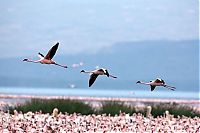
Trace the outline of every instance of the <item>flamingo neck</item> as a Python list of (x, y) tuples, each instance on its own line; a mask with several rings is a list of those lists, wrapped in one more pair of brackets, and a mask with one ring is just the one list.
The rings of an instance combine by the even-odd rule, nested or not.
[(141, 84), (150, 85), (151, 83), (142, 82), (138, 83)]
[(89, 74), (93, 72), (90, 71), (85, 71), (81, 73), (89, 73)]
[(39, 63), (41, 61), (38, 60), (36, 61), (28, 59), (26, 62), (28, 62)]

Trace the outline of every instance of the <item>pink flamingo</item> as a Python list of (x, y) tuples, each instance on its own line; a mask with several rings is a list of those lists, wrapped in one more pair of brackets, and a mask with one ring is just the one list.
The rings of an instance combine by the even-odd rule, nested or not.
[(81, 73), (89, 73), (90, 75), (89, 84), (89, 86), (90, 88), (95, 81), (96, 79), (99, 75), (106, 75), (107, 77), (116, 78), (118, 78), (114, 76), (109, 74), (107, 69), (101, 68), (102, 69), (97, 69), (92, 71), (88, 71), (82, 70)]
[(156, 80), (150, 80), (152, 81), (145, 83), (147, 82), (138, 81), (135, 83), (139, 84), (137, 83), (141, 84), (150, 85), (151, 89), (152, 92), (154, 90), (156, 86), (162, 86), (166, 88), (174, 91), (176, 88), (168, 85), (166, 85), (164, 80), (159, 78), (156, 78)]
[(59, 44), (58, 41), (48, 52), (46, 56), (42, 55), (44, 54), (38, 53), (38, 55), (40, 59), (35, 61), (28, 59), (27, 58), (22, 61), (37, 63), (46, 64), (52, 64), (65, 68), (67, 68), (67, 66), (63, 65), (61, 65), (52, 60), (52, 59), (54, 56), (58, 48)]

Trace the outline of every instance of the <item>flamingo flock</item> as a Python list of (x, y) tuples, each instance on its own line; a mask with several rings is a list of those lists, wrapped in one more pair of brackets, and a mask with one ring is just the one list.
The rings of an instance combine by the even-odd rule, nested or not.
[[(63, 65), (59, 64), (52, 60), (52, 59), (56, 53), (57, 50), (59, 45), (59, 42), (57, 42), (48, 52), (45, 56), (39, 52), (38, 54), (39, 60), (34, 60), (36, 61), (26, 58), (22, 60), (25, 62), (30, 62), (34, 63), (49, 64), (47, 65), (51, 64), (59, 66), (64, 68), (68, 68), (67, 65)], [(90, 75), (89, 82), (89, 87), (91, 87), (92, 86), (99, 75), (104, 75), (111, 78), (116, 79), (117, 77), (110, 74), (109, 73), (107, 69), (101, 68), (97, 68), (96, 70), (90, 71), (81, 70), (80, 74), (81, 73), (86, 73)], [(177, 88), (167, 85), (163, 79), (157, 78), (154, 80), (149, 81), (151, 82), (146, 82), (138, 81), (135, 83), (139, 84), (150, 85), (152, 91), (154, 90), (156, 86), (161, 86), (173, 91)], [(72, 67), (76, 66), (75, 67), (81, 66), (83, 65), (82, 61), (81, 63), (77, 65), (77, 64), (74, 65), (73, 63)]]

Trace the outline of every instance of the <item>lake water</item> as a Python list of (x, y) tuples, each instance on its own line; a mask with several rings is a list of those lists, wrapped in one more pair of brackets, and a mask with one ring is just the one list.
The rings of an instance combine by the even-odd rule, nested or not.
[(149, 90), (142, 90), (118, 89), (106, 89), (86, 88), (31, 88), (13, 87), (0, 87), (0, 94), (7, 94), (12, 95), (10, 94), (21, 95), (34, 95), (38, 96), (42, 95), (49, 96), (80, 96), (103, 97), (122, 98), (146, 98), (165, 99), (183, 99), (194, 100), (198, 100), (200, 96), (200, 92), (179, 91), (161, 90), (157, 89), (152, 92)]

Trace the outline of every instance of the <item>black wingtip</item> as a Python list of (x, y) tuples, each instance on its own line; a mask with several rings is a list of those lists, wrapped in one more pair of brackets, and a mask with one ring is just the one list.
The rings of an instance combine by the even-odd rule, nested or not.
[(38, 54), (43, 57), (45, 56), (39, 52)]
[(57, 45), (58, 47), (59, 43), (58, 41), (55, 45), (56, 46)]
[(91, 85), (93, 84), (89, 84), (89, 87), (93, 86)]
[(110, 76), (107, 69), (106, 71), (105, 69), (105, 73), (108, 78)]

